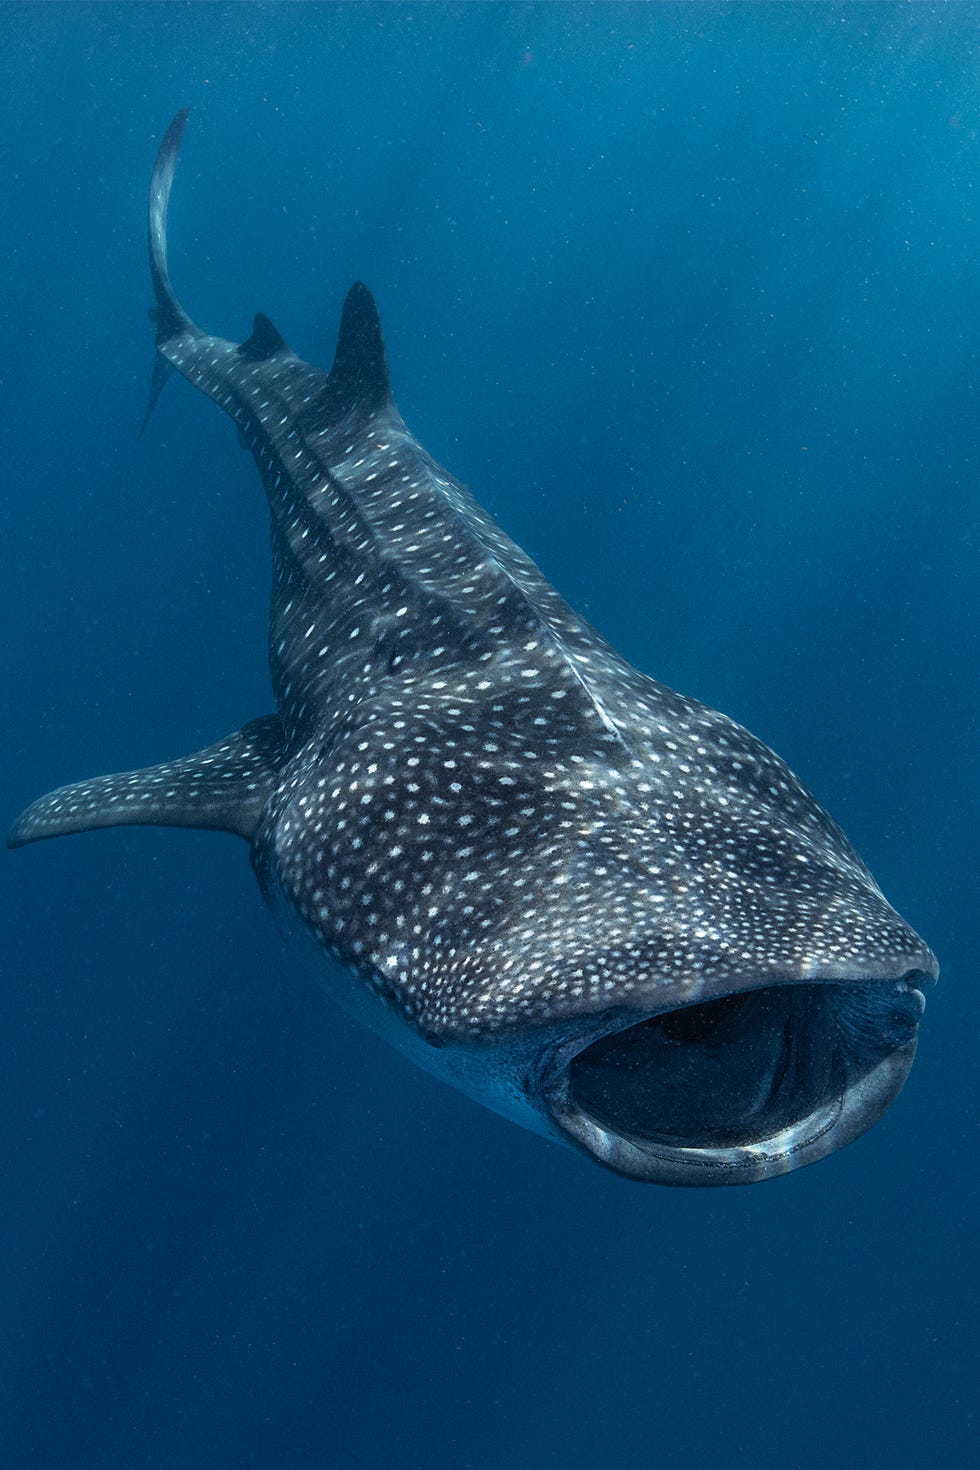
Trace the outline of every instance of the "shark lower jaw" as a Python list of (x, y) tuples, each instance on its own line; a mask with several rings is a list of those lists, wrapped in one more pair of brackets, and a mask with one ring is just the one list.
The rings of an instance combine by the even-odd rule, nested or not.
[(910, 970), (902, 978), (770, 985), (741, 991), (614, 1028), (553, 1060), (538, 1095), (548, 1119), (567, 1140), (613, 1170), (636, 1180), (673, 1185), (722, 1185), (757, 1182), (812, 1163), (854, 1140), (883, 1114), (900, 1091), (913, 1060), (925, 991), (935, 980), (933, 972)]

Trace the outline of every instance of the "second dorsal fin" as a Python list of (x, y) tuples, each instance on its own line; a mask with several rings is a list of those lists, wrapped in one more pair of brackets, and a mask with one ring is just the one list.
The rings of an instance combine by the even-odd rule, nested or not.
[(289, 351), (288, 344), (268, 317), (261, 312), (255, 315), (252, 335), (238, 346), (238, 354), (247, 359), (255, 361), (267, 360), (278, 353)]

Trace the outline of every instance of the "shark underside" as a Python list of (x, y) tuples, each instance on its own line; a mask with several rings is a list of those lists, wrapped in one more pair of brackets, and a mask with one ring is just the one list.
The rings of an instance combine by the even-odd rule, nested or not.
[(215, 828), (245, 837), (262, 891), (286, 932), (308, 948), (335, 998), (433, 1072), (501, 1112), (634, 1178), (673, 1184), (746, 1183), (820, 1159), (862, 1133), (892, 1102), (911, 1067), (925, 991), (939, 975), (934, 955), (889, 905), (842, 832), (780, 759), (735, 722), (631, 669), (552, 589), (532, 562), (410, 435), (392, 399), (379, 319), (370, 293), (358, 283), (345, 300), (335, 360), (329, 374), (302, 362), (264, 315), (240, 345), (203, 333), (184, 312), (171, 287), (166, 254), (167, 209), (186, 113), (179, 114), (162, 141), (150, 187), (149, 240), (158, 357), (150, 405), (176, 370), (230, 414), (254, 457), (270, 505), (273, 555), (270, 666), (276, 710), (183, 760), (64, 787), (30, 805), (9, 834), (11, 846), (98, 827), (139, 823)]

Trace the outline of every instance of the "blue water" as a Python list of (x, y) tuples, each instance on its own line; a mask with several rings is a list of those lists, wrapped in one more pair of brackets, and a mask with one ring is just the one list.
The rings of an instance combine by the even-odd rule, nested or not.
[(952, 1467), (976, 1453), (978, 1279), (975, 930), (976, 548), (980, 302), (978, 4), (0, 5), (3, 540), (4, 806), (9, 817), (51, 785), (196, 749), (270, 707), (264, 648), (268, 561), (265, 511), (255, 472), (215, 407), (177, 381), (137, 443), (152, 357), (143, 201), (157, 140), (178, 105), (193, 105), (171, 216), (172, 273), (191, 314), (211, 330), (242, 337), (261, 308), (305, 357), (329, 364), (343, 291), (360, 276), (378, 296), (399, 407), (423, 443), (466, 482), (576, 606), (645, 671), (734, 715), (779, 750), (844, 826), (896, 906), (934, 946), (944, 966), (905, 1093), (869, 1136), (818, 1166), (751, 1189), (685, 1193), (629, 1183), (499, 1120), (417, 1072), (341, 1015), (278, 936), (235, 839), (200, 833), (117, 829), (4, 857), (0, 1134), (0, 1460), (10, 1470), (308, 1470), (707, 1467)]

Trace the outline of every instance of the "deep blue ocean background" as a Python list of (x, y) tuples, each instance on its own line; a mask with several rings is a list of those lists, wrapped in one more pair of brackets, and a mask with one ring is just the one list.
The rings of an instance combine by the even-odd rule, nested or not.
[(943, 966), (905, 1093), (870, 1135), (818, 1166), (751, 1189), (689, 1192), (632, 1184), (502, 1121), (419, 1073), (342, 1015), (279, 937), (236, 839), (194, 832), (116, 829), (4, 856), (0, 1091), (0, 1461), (7, 1470), (373, 1470), (721, 1466), (926, 1470), (971, 1464), (978, 1442), (976, 837), (977, 483), (980, 458), (980, 4), (204, 4), (0, 5), (3, 620), (6, 678), (2, 766), (6, 817), (52, 785), (191, 752), (271, 707), (264, 648), (269, 573), (266, 514), (256, 473), (216, 407), (177, 380), (138, 443), (153, 356), (144, 200), (157, 141), (178, 106), (193, 105), (171, 212), (171, 271), (188, 310), (208, 329), (241, 338), (262, 308), (304, 356), (328, 366), (344, 291), (362, 277), (379, 299), (398, 406), (422, 442), (466, 483), (575, 605), (640, 668), (736, 717), (781, 752), (843, 825), (894, 904), (935, 947)]

